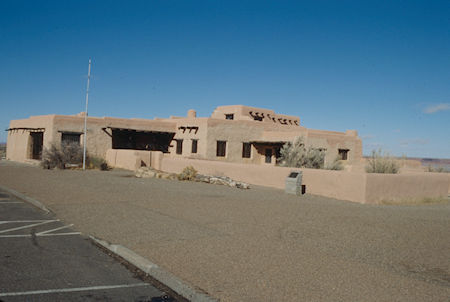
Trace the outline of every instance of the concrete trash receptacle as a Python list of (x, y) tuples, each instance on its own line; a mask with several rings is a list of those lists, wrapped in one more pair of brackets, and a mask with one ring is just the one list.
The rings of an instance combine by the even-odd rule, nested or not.
[(302, 190), (302, 171), (293, 171), (286, 177), (285, 186), (285, 192), (289, 194), (300, 195), (303, 193)]

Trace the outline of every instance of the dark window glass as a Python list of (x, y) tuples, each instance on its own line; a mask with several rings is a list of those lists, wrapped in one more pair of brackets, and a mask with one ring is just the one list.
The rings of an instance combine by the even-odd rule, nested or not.
[(348, 158), (348, 154), (349, 150), (347, 149), (338, 149), (338, 154), (340, 159), (343, 160), (347, 160)]
[(194, 139), (193, 138), (192, 143), (191, 153), (197, 153), (198, 141), (199, 140)]
[(182, 154), (182, 150), (183, 140), (181, 139), (177, 139), (176, 142), (176, 154)]
[(216, 156), (221, 157), (225, 157), (226, 153), (226, 141), (217, 141), (217, 145)]
[(80, 145), (80, 134), (76, 133), (62, 133), (61, 142), (63, 143), (67, 142), (68, 143), (75, 143), (79, 145)]
[(229, 120), (233, 120), (234, 118), (234, 114), (225, 114), (225, 119)]
[(242, 156), (244, 158), (250, 158), (251, 156), (251, 144), (249, 143), (243, 143)]

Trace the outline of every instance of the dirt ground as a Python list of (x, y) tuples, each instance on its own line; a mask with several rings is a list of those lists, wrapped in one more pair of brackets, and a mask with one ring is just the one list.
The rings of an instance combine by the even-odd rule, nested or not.
[(259, 187), (243, 190), (216, 185), (155, 179), (135, 179), (130, 171), (69, 171), (49, 170), (0, 160), (0, 184), (25, 194), (41, 201), (67, 223), (74, 223), (77, 230), (103, 239), (126, 246), (196, 287), (223, 301), (450, 301), (450, 204), (410, 206), (364, 205), (314, 196), (292, 196), (278, 190)]

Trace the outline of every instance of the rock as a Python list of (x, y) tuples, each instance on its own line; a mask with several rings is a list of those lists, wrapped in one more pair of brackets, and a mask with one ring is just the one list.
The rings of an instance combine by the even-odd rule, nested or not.
[(135, 176), (139, 178), (151, 178), (156, 176), (156, 171), (151, 168), (143, 167), (142, 167), (135, 171)]
[[(241, 189), (249, 189), (250, 185), (246, 183), (237, 181), (225, 176), (213, 176), (197, 174), (190, 180), (201, 182), (213, 184), (224, 185)], [(141, 178), (156, 178), (172, 180), (179, 179), (179, 175), (177, 174), (158, 171), (148, 167), (142, 167), (137, 169), (134, 176)]]
[(225, 176), (213, 176), (203, 175), (197, 174), (194, 180), (198, 182), (203, 182), (212, 184), (225, 185), (242, 189), (248, 189), (250, 188), (249, 184), (237, 181)]

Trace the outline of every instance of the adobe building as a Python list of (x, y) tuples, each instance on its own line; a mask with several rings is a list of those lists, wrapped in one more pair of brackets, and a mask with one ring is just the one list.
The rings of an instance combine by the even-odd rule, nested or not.
[[(271, 110), (238, 105), (217, 107), (210, 117), (197, 117), (195, 110), (189, 110), (186, 117), (173, 117), (162, 119), (132, 119), (87, 117), (87, 141), (86, 145), (88, 152), (105, 158), (109, 149), (122, 149), (145, 151), (161, 151), (165, 156), (174, 157), (267, 165), (275, 165), (281, 148), (285, 142), (293, 141), (295, 137), (303, 136), (306, 145), (325, 151), (325, 162), (331, 162), (337, 157), (350, 163), (359, 161), (362, 157), (362, 143), (355, 130), (340, 132), (316, 130), (306, 128), (301, 125), (299, 117), (277, 114)], [(7, 159), (18, 161), (37, 160), (41, 159), (43, 147), (49, 147), (52, 142), (58, 144), (65, 141), (72, 141), (83, 145), (84, 113), (72, 116), (56, 115), (33, 116), (27, 119), (11, 121), (8, 131), (7, 152)]]

